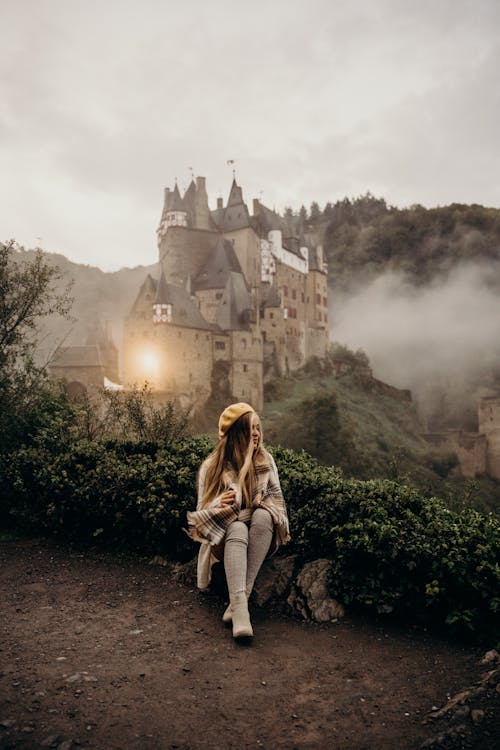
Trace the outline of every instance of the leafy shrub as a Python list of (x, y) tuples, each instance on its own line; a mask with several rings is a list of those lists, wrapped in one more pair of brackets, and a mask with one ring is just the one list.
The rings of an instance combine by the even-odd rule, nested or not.
[(44, 447), (32, 446), (19, 450), (5, 470), (5, 486), (8, 491), (3, 520), (4, 524), (27, 530), (40, 530), (83, 543), (97, 540), (139, 550), (167, 553), (177, 559), (186, 559), (193, 555), (193, 544), (181, 530), (186, 523), (186, 512), (196, 504), (196, 476), (199, 465), (209, 450), (208, 439), (199, 438), (179, 442), (168, 450), (153, 443), (129, 443), (121, 441), (81, 442), (69, 448), (52, 453)]
[(500, 520), (494, 515), (484, 515), (471, 509), (453, 513), (441, 500), (425, 498), (412, 488), (385, 480), (362, 481), (345, 479), (339, 472), (319, 465), (303, 456), (296, 458), (290, 451), (280, 450), (275, 452), (291, 510), (291, 522), (295, 548), (304, 559), (326, 557), (332, 559), (331, 592), (345, 603), (367, 606), (381, 613), (394, 613), (422, 621), (431, 621), (452, 626), (455, 631), (468, 631), (499, 639), (500, 587)]
[[(455, 632), (468, 632), (481, 639), (498, 638), (498, 616), (500, 608), (500, 520), (469, 509), (453, 513), (441, 500), (425, 498), (414, 489), (386, 480), (365, 481), (346, 479), (337, 468), (324, 466), (304, 452), (280, 448), (273, 449), (289, 511), (293, 550), (304, 561), (321, 557), (332, 559), (330, 592), (348, 605), (368, 607), (379, 613), (392, 613), (419, 621), (445, 625)], [(4, 526), (54, 533), (84, 543), (104, 542), (150, 553), (162, 553), (183, 561), (197, 553), (197, 546), (185, 535), (186, 511), (196, 506), (196, 472), (213, 445), (207, 437), (181, 439), (167, 448), (152, 442), (130, 442), (115, 440), (96, 442), (81, 441), (65, 447), (46, 444), (31, 445), (13, 453), (4, 468), (4, 504), (1, 520)]]

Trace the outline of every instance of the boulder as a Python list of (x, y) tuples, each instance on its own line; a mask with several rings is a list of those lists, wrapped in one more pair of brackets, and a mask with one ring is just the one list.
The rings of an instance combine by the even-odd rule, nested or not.
[(342, 604), (329, 596), (327, 578), (331, 563), (328, 559), (318, 559), (304, 565), (298, 576), (287, 601), (289, 605), (300, 613), (304, 619), (310, 619), (320, 622), (336, 621), (344, 616), (345, 612)]
[(252, 598), (260, 607), (271, 601), (278, 599), (283, 599), (290, 588), (293, 578), (296, 561), (296, 556), (292, 556), (276, 557), (270, 558), (264, 562), (256, 580), (254, 586)]

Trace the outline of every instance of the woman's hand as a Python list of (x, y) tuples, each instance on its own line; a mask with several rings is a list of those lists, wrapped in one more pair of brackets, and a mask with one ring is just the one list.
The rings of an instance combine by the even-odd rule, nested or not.
[(223, 506), (234, 504), (236, 496), (236, 492), (232, 489), (228, 489), (222, 493), (220, 497), (220, 501)]

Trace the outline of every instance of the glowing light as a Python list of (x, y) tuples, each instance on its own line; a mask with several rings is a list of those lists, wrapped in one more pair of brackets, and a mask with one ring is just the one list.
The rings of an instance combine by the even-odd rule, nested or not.
[(157, 371), (159, 363), (157, 355), (153, 352), (149, 350), (145, 350), (139, 354), (139, 360), (141, 365), (141, 369), (148, 374), (153, 374)]

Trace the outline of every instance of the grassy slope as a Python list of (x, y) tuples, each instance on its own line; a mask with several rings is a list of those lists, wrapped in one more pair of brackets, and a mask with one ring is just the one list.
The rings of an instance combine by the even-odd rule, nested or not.
[(308, 427), (303, 415), (303, 402), (320, 394), (335, 394), (337, 413), (331, 420), (336, 434), (326, 426), (325, 441), (331, 445), (331, 454), (322, 462), (341, 465), (346, 475), (364, 479), (378, 477), (385, 477), (416, 486), (425, 493), (444, 497), (452, 507), (458, 508), (467, 503), (483, 511), (500, 510), (500, 484), (490, 479), (471, 480), (454, 476), (452, 470), (455, 462), (452, 455), (437, 451), (420, 437), (421, 427), (414, 404), (389, 393), (379, 392), (377, 385), (355, 375), (347, 375), (343, 377), (298, 374), (293, 377), (273, 381), (268, 391), (270, 398), (266, 401), (263, 412), (266, 441), (297, 449)]

